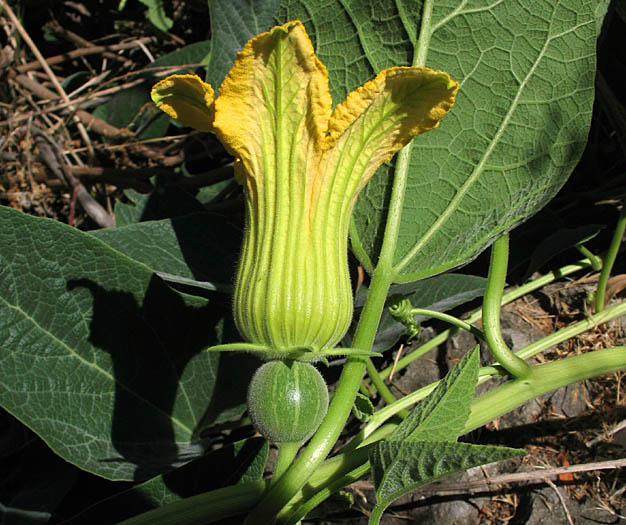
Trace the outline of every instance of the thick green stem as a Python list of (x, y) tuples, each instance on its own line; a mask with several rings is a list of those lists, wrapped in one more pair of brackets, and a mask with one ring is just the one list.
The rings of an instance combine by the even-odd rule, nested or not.
[(301, 445), (300, 443), (282, 443), (277, 445), (279, 452), (278, 458), (272, 475), (271, 484), (275, 484), (289, 467), (293, 462)]
[(366, 364), (366, 370), (372, 384), (386, 403), (392, 403), (396, 401), (396, 398), (386, 385), (377, 370), (374, 364), (369, 359)]
[(608, 250), (604, 257), (601, 274), (600, 275), (596, 292), (595, 305), (598, 312), (604, 309), (605, 305), (605, 301), (606, 287), (615, 261), (619, 250), (626, 227), (626, 211), (623, 206)]
[(617, 371), (626, 368), (626, 347), (616, 347), (610, 349), (598, 350), (548, 363), (534, 366), (531, 378), (524, 380), (516, 379), (493, 389), (476, 399), (472, 405), (470, 416), (462, 433), (467, 433), (508, 412), (529, 400), (566, 385), (593, 377)]
[[(595, 314), (589, 318), (557, 331), (529, 345), (517, 352), (517, 356), (523, 359), (527, 359), (544, 351), (551, 347), (593, 328), (598, 325), (617, 318), (626, 314), (626, 302), (607, 308), (601, 312)], [(435, 389), (439, 382), (434, 382), (413, 392), (376, 412), (364, 428), (347, 447), (354, 448), (363, 442), (379, 427), (399, 411), (407, 408), (423, 399)], [(479, 377), (479, 385), (495, 376), (500, 376), (503, 372), (494, 366), (480, 368)]]
[(500, 236), (493, 244), (487, 284), (483, 304), (483, 325), (486, 340), (493, 355), (500, 365), (504, 367), (512, 376), (518, 379), (527, 378), (531, 373), (531, 367), (512, 352), (505, 343), (501, 333), (500, 324), (500, 311), (508, 264), (509, 238), (508, 233)]
[(356, 481), (366, 474), (370, 468), (369, 460), (365, 460), (363, 463), (353, 470), (333, 480), (321, 489), (312, 497), (281, 521), (281, 524), (288, 525), (297, 525), (307, 514), (335, 492), (355, 481)]

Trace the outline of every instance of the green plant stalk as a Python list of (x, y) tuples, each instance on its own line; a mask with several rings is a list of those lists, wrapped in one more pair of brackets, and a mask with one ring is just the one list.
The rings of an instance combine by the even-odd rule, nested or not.
[[(626, 314), (626, 302), (610, 307), (570, 326), (559, 330), (521, 349), (517, 354), (521, 359), (528, 359), (560, 343), (595, 327)], [(347, 447), (354, 448), (363, 442), (379, 427), (399, 411), (407, 408), (423, 399), (435, 389), (439, 381), (437, 381), (419, 389), (400, 399), (394, 403), (386, 406), (374, 414), (368, 423)], [(502, 375), (500, 370), (492, 366), (480, 368), (478, 384), (481, 384), (493, 377)]]
[[(553, 362), (534, 366), (532, 378), (523, 380), (516, 379), (499, 386), (475, 399), (471, 407), (471, 413), (461, 434), (465, 434), (541, 395), (575, 382), (610, 373), (626, 368), (626, 347), (616, 347), (570, 357)], [(354, 450), (341, 453), (333, 458), (334, 465), (339, 467), (330, 473), (328, 485), (317, 487), (309, 500), (303, 502), (296, 509), (291, 511), (286, 524), (291, 525), (333, 493), (367, 473), (369, 469), (369, 452), (374, 445), (373, 440), (369, 439)], [(384, 432), (375, 437), (380, 440), (393, 431), (397, 424), (388, 424)], [(356, 469), (354, 465), (360, 458), (362, 462)]]
[(487, 283), (483, 304), (482, 318), (485, 337), (491, 352), (500, 365), (504, 367), (512, 376), (518, 379), (528, 378), (532, 372), (530, 366), (511, 351), (506, 344), (502, 336), (500, 324), (500, 312), (503, 292), (505, 284), (508, 265), (509, 236), (506, 232), (493, 243)]
[[(335, 478), (329, 483), (318, 491), (310, 498), (284, 518), (280, 520), (281, 525), (297, 525), (306, 515), (330, 496), (337, 491), (350, 484), (356, 481), (366, 474), (370, 469), (370, 464), (368, 459), (358, 467), (339, 477)], [(369, 448), (367, 452), (369, 455)]]
[[(366, 366), (366, 360), (358, 357), (349, 357), (344, 367), (326, 417), (307, 446), (288, 470), (272, 488), (250, 515), (259, 523), (273, 523), (280, 511), (293, 497), (307, 481), (315, 470), (324, 460), (336, 442), (351, 412)], [(409, 162), (412, 146), (412, 141), (398, 153), (384, 235), (378, 262), (374, 271), (368, 295), (358, 323), (353, 342), (353, 347), (368, 350), (372, 347), (389, 289), (395, 277), (393, 269), (393, 259), (397, 243), (408, 176)], [(420, 29), (420, 38), (413, 61), (413, 66), (424, 66), (430, 39), (430, 27), (434, 0), (424, 0)]]
[[(509, 291), (503, 294), (501, 304), (505, 305), (527, 294), (561, 278), (576, 272), (582, 269), (592, 266), (590, 259), (585, 259), (573, 264), (565, 266), (552, 272), (546, 274), (519, 287)], [(458, 331), (455, 327), (442, 332), (399, 360), (395, 366), (390, 366), (378, 373), (383, 380), (390, 376), (392, 370), (398, 371), (406, 367), (412, 362), (446, 341), (450, 337)], [(481, 319), (482, 315), (482, 310), (477, 310), (464, 321), (470, 324), (474, 323)]]
[(479, 339), (484, 340), (486, 335), (479, 329), (466, 321), (445, 313), (433, 310), (418, 308), (413, 308), (411, 311), (411, 315), (415, 316), (417, 315), (426, 316), (446, 322), (455, 326), (455, 327), (469, 332)]
[(277, 445), (279, 452), (278, 458), (272, 474), (271, 485), (275, 484), (292, 463), (296, 456), (301, 444), (299, 443), (281, 443)]
[(269, 484), (267, 480), (261, 480), (228, 487), (189, 497), (144, 513), (119, 523), (118, 525), (179, 525), (183, 523), (187, 525), (202, 525), (243, 513), (252, 508), (266, 490)]
[(531, 378), (526, 380), (516, 379), (499, 386), (480, 396), (472, 405), (471, 412), (462, 433), (467, 433), (508, 412), (534, 398), (566, 385), (600, 375), (611, 373), (626, 368), (626, 346), (607, 349), (593, 351), (580, 355), (573, 356), (551, 362), (534, 366)]
[(609, 278), (621, 244), (626, 227), (626, 211), (623, 206), (608, 250), (604, 257), (602, 268), (597, 286), (595, 302), (596, 311), (602, 311), (605, 307), (605, 301), (606, 289)]
[(366, 370), (372, 384), (376, 389), (384, 401), (388, 404), (395, 402), (396, 398), (384, 382), (375, 366), (369, 358), (366, 363)]
[(591, 267), (596, 271), (600, 271), (602, 267), (602, 258), (594, 254), (587, 248), (582, 244), (576, 244), (576, 248), (584, 257), (588, 258), (591, 262)]

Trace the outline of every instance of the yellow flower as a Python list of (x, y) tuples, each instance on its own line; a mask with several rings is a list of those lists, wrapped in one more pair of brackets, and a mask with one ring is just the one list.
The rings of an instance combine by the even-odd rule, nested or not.
[(306, 350), (316, 356), (328, 354), (344, 335), (352, 318), (353, 301), (347, 261), (347, 238), (351, 214), (357, 196), (375, 170), (418, 134), (434, 128), (453, 105), (458, 85), (444, 72), (412, 67), (395, 67), (383, 70), (375, 78), (355, 90), (333, 112), (326, 69), (316, 56), (302, 23), (294, 20), (251, 39), (238, 55), (234, 65), (221, 86), (216, 100), (211, 87), (193, 75), (174, 75), (156, 84), (151, 92), (154, 102), (172, 117), (199, 130), (214, 132), (235, 159), (236, 177), (244, 184), (246, 199), (246, 226), (234, 297), (234, 317), (241, 335), (254, 347), (272, 349), (272, 358), (296, 349)]

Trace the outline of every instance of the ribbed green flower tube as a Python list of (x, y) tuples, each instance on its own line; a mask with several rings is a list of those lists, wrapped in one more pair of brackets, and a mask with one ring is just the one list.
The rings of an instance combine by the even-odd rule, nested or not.
[(309, 347), (313, 349), (331, 348), (336, 345), (348, 329), (352, 316), (353, 304), (347, 257), (347, 232), (352, 204), (345, 199), (333, 199), (327, 192), (317, 197), (317, 207), (306, 201), (306, 193), (302, 179), (286, 178), (268, 186), (266, 181), (264, 191), (258, 193), (248, 192), (246, 201), (247, 221), (234, 295), (234, 317), (240, 333), (247, 341), (263, 344), (278, 350), (299, 347)]

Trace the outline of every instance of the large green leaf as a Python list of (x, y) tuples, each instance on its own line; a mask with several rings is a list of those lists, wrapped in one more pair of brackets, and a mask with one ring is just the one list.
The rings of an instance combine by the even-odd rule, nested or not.
[(166, 279), (183, 278), (178, 281), (193, 284), (191, 280), (214, 283), (215, 289), (227, 289), (231, 286), (237, 255), (241, 241), (241, 231), (222, 216), (205, 212), (191, 214), (170, 219), (141, 222), (122, 227), (91, 231), (92, 235), (132, 258), (147, 265), (152, 269), (162, 273)]
[(241, 50), (247, 41), (258, 34), (269, 30), (272, 25), (274, 15), (279, 6), (280, 0), (209, 0), (209, 8), (211, 25), (212, 45), (206, 79), (217, 92), (224, 78), (234, 63), (237, 52)]
[[(394, 263), (399, 270), (397, 281), (405, 282), (433, 275), (469, 261), (501, 234), (530, 216), (551, 199), (570, 174), (585, 146), (592, 111), (597, 30), (595, 0), (533, 1), (445, 0), (434, 2), (433, 18), (421, 40), (430, 40), (426, 65), (449, 72), (461, 85), (456, 104), (438, 129), (413, 140), (405, 204)], [(319, 57), (328, 67), (334, 103), (386, 66), (411, 64), (417, 40), (423, 1), (377, 2), (373, 0), (332, 0), (322, 3), (305, 0), (283, 0), (278, 16), (279, 21), (301, 17), (316, 46)], [(372, 270), (380, 246), (394, 165), (381, 168), (358, 199), (351, 233), (354, 251), (368, 271)]]
[[(219, 420), (224, 412), (243, 411), (244, 389), (238, 392), (228, 385), (233, 382), (246, 385), (249, 371), (239, 365), (226, 372), (218, 354), (201, 351), (230, 335), (230, 325), (224, 323), (224, 315), (230, 318), (228, 305), (175, 292), (144, 265), (118, 252), (92, 236), (52, 220), (35, 218), (0, 206), (0, 371), (0, 404), (38, 434), (57, 454), (83, 469), (111, 479), (141, 480), (172, 469), (202, 455), (207, 444), (195, 436), (212, 421)], [(223, 386), (232, 390), (226, 399), (216, 394)]]
[(484, 446), (465, 443), (426, 441), (384, 441), (379, 442), (370, 456), (373, 478), (376, 489), (377, 501), (370, 518), (369, 524), (377, 524), (387, 506), (395, 500), (425, 484), (457, 472), (481, 465), (514, 457), (524, 455), (523, 450), (502, 447)]

